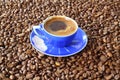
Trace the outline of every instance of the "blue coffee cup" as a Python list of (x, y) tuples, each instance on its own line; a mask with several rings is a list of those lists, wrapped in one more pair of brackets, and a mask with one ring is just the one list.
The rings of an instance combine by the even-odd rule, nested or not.
[[(41, 24), (37, 26), (33, 26), (33, 30), (36, 35), (41, 38), (46, 42), (48, 43), (46, 44), (50, 44), (56, 47), (62, 47), (69, 46), (74, 38), (76, 34), (78, 29), (78, 25), (77, 25), (76, 21), (71, 18), (64, 16), (52, 16), (48, 17), (45, 21), (44, 20), (42, 24), (41, 22)], [(56, 17), (63, 17), (68, 20), (72, 20), (70, 21), (74, 22), (75, 26), (75, 31), (72, 33), (68, 35), (61, 36), (53, 34), (47, 31), (44, 26), (46, 23), (48, 21)]]

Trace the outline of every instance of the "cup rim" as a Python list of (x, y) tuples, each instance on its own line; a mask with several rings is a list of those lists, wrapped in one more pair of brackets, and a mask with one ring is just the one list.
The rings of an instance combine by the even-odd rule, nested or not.
[[(71, 18), (66, 16), (57, 15), (55, 16), (50, 16), (46, 18), (43, 22), (43, 27), (44, 31), (50, 35), (57, 37), (65, 37), (70, 36), (76, 33), (78, 29), (78, 25), (76, 21), (75, 20)], [(49, 20), (55, 17), (63, 17), (61, 18), (65, 17), (64, 18), (72, 20), (75, 24), (76, 26), (76, 30), (72, 33), (68, 35), (62, 35), (64, 36), (57, 35), (53, 35), (55, 34), (50, 33), (44, 28), (44, 24)]]

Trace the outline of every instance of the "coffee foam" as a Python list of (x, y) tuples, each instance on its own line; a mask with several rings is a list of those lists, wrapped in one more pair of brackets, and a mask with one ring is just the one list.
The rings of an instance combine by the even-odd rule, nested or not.
[[(46, 23), (45, 25), (45, 29), (50, 33), (55, 35), (62, 36), (69, 35), (75, 32), (77, 27), (76, 28), (76, 24), (73, 22), (75, 21), (67, 17), (57, 17), (59, 16), (50, 18), (49, 19)], [(66, 29), (62, 30), (54, 31), (50, 29), (50, 24), (51, 24), (55, 21), (63, 21), (66, 25), (67, 26)], [(56, 27), (57, 27), (57, 26), (56, 25)]]

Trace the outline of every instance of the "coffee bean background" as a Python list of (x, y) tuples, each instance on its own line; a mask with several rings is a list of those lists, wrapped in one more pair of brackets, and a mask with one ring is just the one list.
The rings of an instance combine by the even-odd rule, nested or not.
[[(0, 80), (120, 80), (120, 1), (118, 0), (0, 0)], [(40, 53), (33, 48), (30, 43), (29, 37), (30, 33), (32, 30), (32, 25), (37, 25), (40, 23), (49, 16), (51, 16), (52, 15), (64, 15), (72, 18), (76, 20), (79, 26), (80, 27), (87, 33), (88, 37), (88, 43), (85, 49), (82, 51), (72, 56), (61, 58), (52, 57), (44, 55)]]

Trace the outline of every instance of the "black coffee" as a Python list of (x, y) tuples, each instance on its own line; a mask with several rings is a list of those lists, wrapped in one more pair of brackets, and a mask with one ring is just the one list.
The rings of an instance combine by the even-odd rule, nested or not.
[[(65, 30), (67, 26), (63, 21), (56, 21), (52, 22), (49, 26), (49, 28), (53, 31)], [(57, 27), (56, 28), (56, 26), (57, 26)]]
[(53, 17), (53, 18), (47, 21), (44, 26), (47, 31), (52, 34), (61, 36), (68, 35), (74, 33), (76, 29), (76, 25), (75, 24), (72, 20), (68, 19), (67, 19), (64, 17)]

